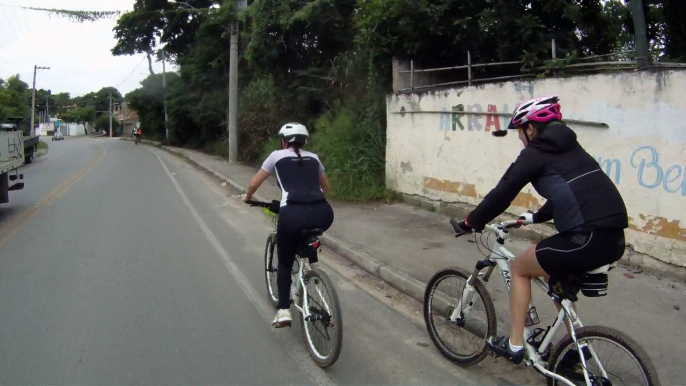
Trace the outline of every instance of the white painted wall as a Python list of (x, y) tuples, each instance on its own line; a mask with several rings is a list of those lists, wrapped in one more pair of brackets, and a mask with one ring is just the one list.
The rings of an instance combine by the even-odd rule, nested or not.
[[(93, 130), (90, 123), (89, 123), (87, 128), (83, 124), (69, 123), (62, 122), (60, 128), (63, 135), (68, 136), (77, 136), (89, 134), (92, 134)], [(54, 132), (55, 128), (54, 121), (49, 123), (40, 123), (39, 127), (36, 132), (37, 135), (43, 136), (47, 136), (49, 132)]]
[[(568, 119), (607, 123), (608, 129), (579, 124), (568, 125), (576, 132), (583, 147), (595, 157), (620, 190), (628, 209), (631, 225), (626, 240), (637, 250), (666, 262), (686, 267), (686, 91), (686, 71), (666, 71), (652, 73), (639, 72), (495, 84), (422, 93), (390, 95), (387, 101), (388, 133), (386, 170), (388, 187), (397, 191), (443, 201), (477, 204), (495, 185), (523, 147), (515, 134), (500, 139), (489, 135), (498, 128), (505, 129), (509, 119), (504, 117), (469, 116), (450, 112), (462, 108), (466, 111), (493, 111), (510, 113), (515, 105), (524, 99), (551, 94), (560, 95), (563, 115)], [(513, 214), (540, 207), (544, 201), (529, 184), (507, 211)], [(398, 114), (402, 110), (423, 112)]]

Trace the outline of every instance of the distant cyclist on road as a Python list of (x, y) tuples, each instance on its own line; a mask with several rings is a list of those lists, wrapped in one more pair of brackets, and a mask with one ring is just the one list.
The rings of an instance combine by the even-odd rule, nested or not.
[[(292, 319), (290, 308), (291, 271), (294, 261), (302, 230), (318, 228), (326, 230), (332, 225), (334, 218), (333, 211), (324, 194), (330, 190), (330, 185), (321, 162), (316, 154), (302, 150), (308, 139), (309, 133), (304, 125), (297, 123), (289, 123), (280, 128), (279, 134), (282, 149), (274, 151), (264, 162), (261, 168), (251, 181), (247, 191), (243, 196), (243, 201), (249, 201), (260, 186), (271, 174), (275, 174), (282, 193), (278, 220), (276, 241), (278, 257), (277, 283), (279, 300), (278, 311), (271, 325), (278, 328), (290, 326)], [(317, 257), (310, 258), (310, 264), (317, 263)]]
[(554, 219), (554, 224), (559, 233), (543, 240), (518, 256), (512, 265), (511, 300), (511, 331), (509, 337), (495, 338), (489, 342), (489, 349), (515, 363), (520, 363), (523, 358), (523, 331), (531, 297), (531, 281), (533, 277), (584, 273), (619, 260), (625, 249), (624, 229), (628, 227), (627, 211), (619, 192), (608, 176), (601, 169), (597, 161), (586, 152), (577, 141), (576, 134), (562, 122), (559, 100), (558, 96), (548, 96), (525, 101), (518, 105), (514, 112), (508, 129), (516, 129), (524, 148), (514, 163), (510, 165), (498, 184), (470, 214), (458, 226), (461, 234), (483, 230), (485, 225), (507, 209), (517, 195), (526, 184), (531, 183), (538, 193), (548, 200), (535, 214), (526, 213), (520, 217), (525, 224), (540, 223)]

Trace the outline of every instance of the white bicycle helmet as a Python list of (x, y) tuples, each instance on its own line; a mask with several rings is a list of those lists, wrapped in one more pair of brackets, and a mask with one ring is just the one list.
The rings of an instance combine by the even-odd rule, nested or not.
[(289, 143), (307, 143), (307, 139), (309, 138), (309, 133), (307, 129), (304, 125), (297, 123), (288, 123), (283, 125), (279, 131), (279, 137), (283, 139)]

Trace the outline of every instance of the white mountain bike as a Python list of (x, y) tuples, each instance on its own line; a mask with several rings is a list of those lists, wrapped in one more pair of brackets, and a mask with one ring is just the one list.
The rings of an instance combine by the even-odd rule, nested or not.
[[(337, 294), (331, 280), (325, 272), (318, 268), (310, 268), (309, 258), (316, 254), (321, 245), (319, 238), (324, 232), (320, 229), (311, 229), (302, 231), (301, 238), (301, 244), (297, 251), (294, 265), (291, 271), (292, 282), (290, 294), (293, 305), (299, 313), (302, 333), (311, 356), (315, 363), (321, 367), (328, 367), (334, 364), (340, 356), (342, 345), (343, 329), (341, 310)], [(279, 299), (277, 281), (278, 255), (276, 244), (276, 230), (267, 237), (265, 252), (265, 275), (268, 298), (272, 306), (277, 308)], [(280, 202), (274, 201), (270, 203), (249, 200), (248, 204), (265, 208), (265, 212), (273, 215), (273, 222), (276, 227)]]
[[(552, 327), (530, 329), (540, 323), (535, 307), (530, 307), (524, 331), (525, 345), (524, 366), (532, 367), (548, 378), (548, 385), (575, 385), (598, 386), (621, 385), (659, 385), (657, 373), (648, 355), (635, 341), (618, 330), (601, 326), (584, 326), (572, 306), (578, 292), (591, 297), (604, 296), (607, 291), (607, 273), (615, 264), (604, 266), (582, 275), (576, 275), (561, 279), (550, 279), (550, 285), (539, 277), (532, 281), (562, 307)], [(436, 273), (427, 285), (424, 300), (424, 315), (427, 329), (435, 345), (445, 357), (459, 365), (470, 365), (478, 363), (489, 354), (496, 356), (487, 349), (487, 341), (497, 335), (497, 322), (494, 304), (483, 283), (487, 283), (496, 265), (500, 270), (509, 293), (511, 280), (509, 263), (515, 259), (514, 255), (503, 246), (509, 235), (508, 229), (523, 225), (521, 219), (486, 226), (486, 231), (475, 241), (480, 252), (483, 245), (490, 253), (484, 260), (480, 260), (471, 274), (459, 268), (447, 268)], [(550, 348), (556, 332), (565, 321), (569, 333)], [(491, 249), (488, 244), (489, 235), (495, 235), (495, 246)], [(482, 237), (488, 235), (484, 243)]]

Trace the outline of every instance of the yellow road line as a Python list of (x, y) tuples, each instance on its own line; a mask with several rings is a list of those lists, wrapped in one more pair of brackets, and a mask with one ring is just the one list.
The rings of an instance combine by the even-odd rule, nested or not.
[(92, 163), (68, 178), (47, 194), (34, 206), (18, 214), (11, 220), (5, 224), (0, 229), (0, 235), (4, 235), (0, 240), (0, 247), (20, 230), (44, 208), (50, 205), (56, 199), (60, 197), (65, 193), (77, 182), (100, 163), (106, 154), (105, 147), (99, 146), (101, 152)]

